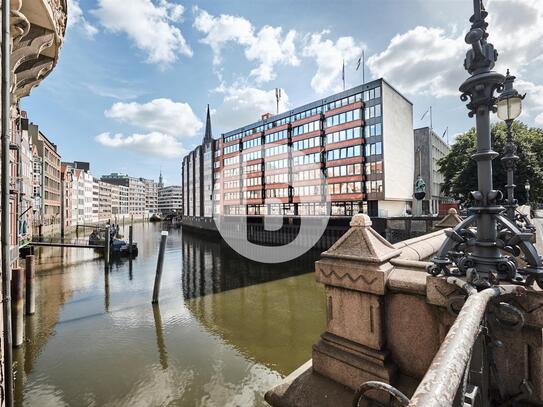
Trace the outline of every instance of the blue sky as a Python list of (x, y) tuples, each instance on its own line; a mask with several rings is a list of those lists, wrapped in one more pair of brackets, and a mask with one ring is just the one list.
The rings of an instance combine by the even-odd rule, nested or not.
[[(421, 121), (421, 117), (432, 104), (434, 129), (442, 134), (448, 126), (451, 139), (473, 125), (456, 89), (467, 75), (461, 66), (467, 47), (463, 40), (472, 11), (472, 0), (336, 0), (332, 1), (312, 0), (195, 1), (175, 0), (69, 0), (69, 26), (59, 62), (52, 74), (22, 102), (23, 107), (46, 135), (56, 143), (64, 160), (90, 161), (93, 174), (97, 176), (111, 172), (125, 172), (132, 175), (157, 179), (161, 169), (168, 184), (180, 184), (180, 164), (182, 156), (202, 139), (206, 104), (211, 105), (214, 136), (258, 119), (262, 113), (275, 111), (274, 87), (283, 88), (282, 110), (300, 105), (341, 90), (341, 64), (345, 59), (347, 87), (362, 83), (362, 70), (356, 71), (356, 63), (364, 48), (367, 62), (366, 79), (384, 77), (414, 103), (414, 127), (429, 125), (428, 117)], [(531, 125), (543, 126), (543, 72), (540, 68), (543, 51), (543, 12), (537, 0), (484, 0), (490, 15), (490, 39), (501, 54), (496, 70), (504, 71), (509, 66), (518, 77), (518, 89), (528, 93), (523, 121)]]

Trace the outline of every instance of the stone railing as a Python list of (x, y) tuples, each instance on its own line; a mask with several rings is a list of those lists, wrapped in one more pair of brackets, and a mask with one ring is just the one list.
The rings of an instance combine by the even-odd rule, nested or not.
[[(312, 360), (285, 379), (283, 383), (266, 394), (266, 400), (273, 406), (352, 406), (355, 391), (365, 382), (376, 382), (394, 387), (410, 398), (430, 367), (456, 318), (456, 313), (466, 299), (466, 295), (459, 286), (439, 277), (433, 277), (426, 273), (427, 262), (445, 238), (444, 230), (393, 245), (385, 240), (372, 229), (370, 219), (364, 215), (356, 215), (351, 224), (351, 229), (328, 250), (316, 264), (316, 279), (324, 284), (327, 304), (327, 328), (313, 347)], [(492, 329), (492, 340), (502, 346), (493, 348), (492, 362), (498, 375), (499, 385), (503, 400), (522, 398), (537, 405), (543, 404), (543, 331), (543, 292), (532, 290), (519, 297), (508, 298), (508, 303), (523, 312), (525, 323), (519, 331), (512, 331), (505, 326)], [(365, 395), (385, 403), (389, 401), (391, 392), (375, 387)]]

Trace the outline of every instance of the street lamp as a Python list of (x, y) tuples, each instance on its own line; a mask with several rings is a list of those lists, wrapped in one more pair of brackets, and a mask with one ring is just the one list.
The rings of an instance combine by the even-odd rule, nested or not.
[(517, 148), (513, 141), (512, 132), (512, 123), (522, 113), (522, 101), (526, 95), (520, 95), (513, 85), (516, 78), (510, 74), (508, 69), (503, 85), (503, 90), (497, 101), (497, 116), (506, 123), (507, 129), (507, 141), (504, 150), (504, 154), (501, 160), (507, 172), (507, 183), (506, 187), (507, 195), (506, 214), (511, 221), (515, 223), (516, 215), (517, 202), (514, 197), (514, 177), (515, 161), (519, 159), (516, 155)]
[(529, 194), (531, 186), (530, 185), (529, 180), (527, 180), (525, 184), (525, 188), (527, 197), (527, 205), (529, 205), (530, 197), (529, 199)]

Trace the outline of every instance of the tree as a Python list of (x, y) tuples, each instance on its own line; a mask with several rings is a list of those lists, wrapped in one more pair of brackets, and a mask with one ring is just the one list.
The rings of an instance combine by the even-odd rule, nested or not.
[[(526, 203), (526, 196), (525, 184), (528, 179), (531, 186), (530, 199), (531, 204), (543, 202), (543, 129), (537, 128), (530, 128), (521, 122), (514, 122), (512, 127), (513, 139), (517, 146), (517, 161), (514, 175), (515, 189), (515, 198), (522, 204)], [(473, 128), (467, 132), (457, 137), (448, 155), (439, 160), (438, 164), (445, 180), (442, 189), (444, 194), (464, 202), (471, 199), (469, 193), (477, 190), (477, 163), (470, 157), (476, 152), (476, 138), (475, 129)], [(506, 198), (506, 171), (500, 159), (503, 155), (507, 130), (505, 123), (498, 123), (491, 126), (492, 145), (494, 150), (500, 154), (493, 162), (493, 176), (494, 188), (502, 191)]]

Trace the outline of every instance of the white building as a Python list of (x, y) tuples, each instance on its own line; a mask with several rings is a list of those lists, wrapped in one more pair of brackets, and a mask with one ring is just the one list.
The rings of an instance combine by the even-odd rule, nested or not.
[(168, 214), (177, 213), (181, 214), (183, 203), (183, 195), (181, 186), (169, 186), (165, 187), (159, 188), (158, 193), (158, 212), (164, 215)]

